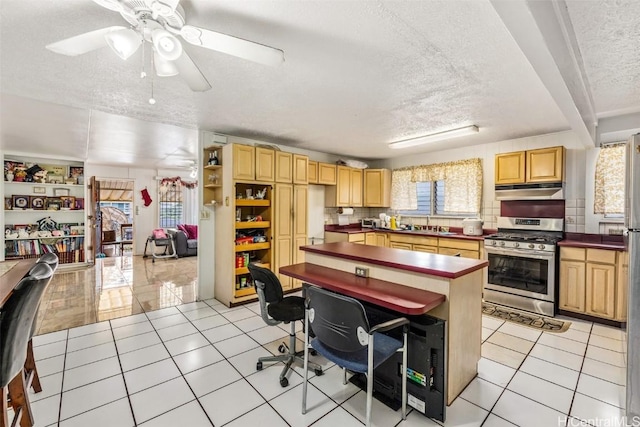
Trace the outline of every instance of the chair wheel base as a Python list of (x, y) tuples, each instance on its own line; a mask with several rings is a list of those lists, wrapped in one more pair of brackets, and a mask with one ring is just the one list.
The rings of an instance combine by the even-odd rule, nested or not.
[(315, 356), (317, 355), (317, 351), (314, 349), (310, 349), (309, 352), (310, 355)]
[(286, 378), (281, 378), (280, 381), (280, 385), (283, 387), (287, 387), (289, 383), (287, 378), (285, 377)]
[(283, 354), (287, 352), (288, 351), (287, 347), (283, 344), (281, 344), (280, 346), (279, 344), (278, 351)]
[(316, 376), (322, 376), (324, 372), (323, 371), (322, 369), (314, 369), (314, 374), (315, 372)]
[(257, 370), (260, 371), (263, 369), (263, 365), (261, 361), (257, 362), (256, 367)]

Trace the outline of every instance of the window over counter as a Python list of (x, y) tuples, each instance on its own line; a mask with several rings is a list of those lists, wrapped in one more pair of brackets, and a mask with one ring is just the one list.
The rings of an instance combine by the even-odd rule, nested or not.
[(480, 158), (459, 161), (437, 164), (418, 166), (394, 170), (392, 176), (392, 208), (404, 215), (412, 216), (416, 215), (467, 216), (479, 214), (482, 191), (482, 167)]
[(624, 218), (625, 198), (625, 176), (626, 144), (624, 142), (605, 145), (600, 149), (596, 165), (595, 176), (594, 214), (602, 214), (605, 218), (618, 219)]

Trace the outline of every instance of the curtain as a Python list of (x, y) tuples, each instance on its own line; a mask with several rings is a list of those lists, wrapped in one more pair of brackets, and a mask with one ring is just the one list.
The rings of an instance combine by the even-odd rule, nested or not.
[(391, 208), (395, 210), (413, 210), (417, 209), (417, 194), (415, 182), (412, 179), (413, 172), (412, 168), (405, 168), (392, 171), (391, 196)]
[(596, 164), (595, 179), (594, 214), (623, 214), (625, 205), (625, 169), (626, 145), (623, 143), (603, 146), (600, 150)]
[(481, 208), (482, 186), (483, 182), (482, 163), (480, 158), (464, 160), (398, 169), (392, 172), (392, 209), (399, 210), (417, 210), (417, 199), (415, 182), (426, 182), (445, 181), (445, 193), (444, 208), (446, 212), (457, 213), (479, 213)]
[(192, 187), (182, 186), (183, 199), (183, 223), (186, 224), (193, 225), (198, 224), (198, 196), (197, 187)]

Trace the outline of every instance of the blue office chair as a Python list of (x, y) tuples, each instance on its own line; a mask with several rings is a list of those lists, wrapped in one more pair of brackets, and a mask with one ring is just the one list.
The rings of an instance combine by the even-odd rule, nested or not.
[[(296, 351), (295, 321), (304, 319), (305, 307), (304, 298), (296, 296), (284, 296), (281, 284), (278, 278), (271, 270), (249, 263), (248, 268), (253, 280), (260, 304), (261, 316), (266, 324), (272, 326), (282, 323), (290, 323), (289, 345), (283, 344), (279, 346), (279, 351), (286, 354), (276, 356), (260, 357), (256, 366), (257, 370), (262, 370), (264, 362), (284, 362), (285, 365), (280, 375), (279, 380), (282, 387), (288, 386), (286, 375), (291, 366), (295, 362), (303, 363), (302, 351)], [(307, 361), (304, 369), (312, 368), (319, 377), (323, 372), (321, 366)]]
[[(306, 414), (307, 380), (307, 368), (309, 349), (313, 348), (323, 356), (345, 370), (365, 374), (367, 379), (366, 426), (370, 426), (373, 391), (373, 370), (399, 351), (403, 353), (402, 372), (406, 372), (407, 360), (407, 336), (409, 320), (402, 317), (385, 322), (370, 328), (364, 307), (357, 300), (310, 285), (307, 289), (305, 317), (305, 338), (304, 371), (302, 414)], [(406, 419), (407, 388), (406, 375), (402, 375), (402, 420)], [(403, 326), (403, 341), (380, 333)], [(311, 326), (315, 336), (309, 344), (309, 332)]]

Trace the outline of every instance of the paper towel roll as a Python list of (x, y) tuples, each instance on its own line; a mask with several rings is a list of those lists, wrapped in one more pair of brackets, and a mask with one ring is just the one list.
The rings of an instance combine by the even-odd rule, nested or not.
[(338, 208), (338, 209), (337, 213), (341, 215), (353, 215), (354, 213), (354, 209), (352, 208)]

